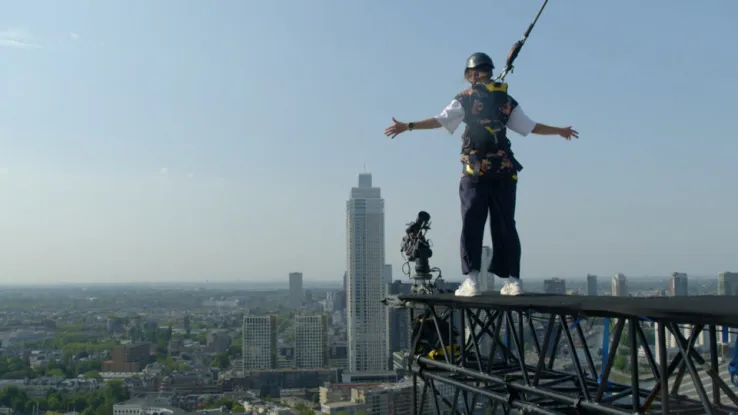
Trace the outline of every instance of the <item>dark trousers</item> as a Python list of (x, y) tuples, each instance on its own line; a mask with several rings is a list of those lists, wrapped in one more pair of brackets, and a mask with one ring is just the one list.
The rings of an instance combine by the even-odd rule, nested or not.
[(464, 175), (461, 180), (459, 190), (461, 204), (462, 228), (460, 249), (461, 253), (462, 271), (465, 276), (472, 271), (481, 271), (481, 263), (483, 240), (486, 221), (489, 211), (492, 241), (493, 257), (488, 270), (503, 278), (520, 276), (521, 244), (516, 227), (515, 216), (517, 178), (485, 178), (485, 176), (474, 177)]

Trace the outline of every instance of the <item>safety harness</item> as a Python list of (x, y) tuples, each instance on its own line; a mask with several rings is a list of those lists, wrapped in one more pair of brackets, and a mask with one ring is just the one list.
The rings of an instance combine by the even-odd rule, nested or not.
[[(508, 55), (505, 67), (496, 79), (494, 83), (485, 85), (489, 92), (494, 92), (501, 91), (507, 93), (507, 85), (504, 81), (505, 77), (514, 70), (514, 62), (531, 33), (547, 4), (549, 0), (544, 1), (532, 23), (528, 27), (523, 36), (519, 41), (515, 42)], [(476, 177), (482, 175), (485, 169), (481, 165), (490, 155), (485, 153), (472, 152), (472, 154), (462, 156), (462, 162), (465, 166), (465, 174)], [(517, 171), (523, 168), (513, 157), (511, 162)], [(497, 132), (492, 126), (488, 126), (484, 128), (495, 137)], [(517, 175), (513, 173), (513, 178), (517, 181)], [(509, 152), (509, 148), (505, 149)]]

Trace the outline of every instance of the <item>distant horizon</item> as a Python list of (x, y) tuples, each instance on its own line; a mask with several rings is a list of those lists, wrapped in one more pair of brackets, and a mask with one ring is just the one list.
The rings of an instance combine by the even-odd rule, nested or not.
[[(274, 289), (283, 285), (286, 290), (289, 282), (286, 277), (284, 280), (252, 281), (229, 279), (218, 280), (206, 279), (199, 281), (186, 280), (178, 281), (164, 281), (160, 282), (152, 281), (104, 282), (74, 282), (76, 281), (49, 283), (21, 283), (17, 284), (4, 282), (0, 282), (0, 287), (24, 288), (61, 287), (89, 287), (142, 286), (151, 287), (156, 286), (169, 287), (176, 286), (192, 288), (218, 288), (218, 286), (224, 286), (243, 285), (247, 290), (249, 286)], [(343, 281), (340, 279), (336, 280), (304, 278), (302, 284), (316, 284), (318, 288), (325, 288), (329, 286), (342, 286)], [(528, 281), (541, 281), (552, 278), (559, 278), (569, 281), (581, 280), (586, 281), (587, 275), (570, 277), (554, 276), (532, 277), (524, 278)], [(629, 280), (642, 280), (666, 278), (671, 277), (670, 273), (663, 275), (630, 275), (623, 273)], [(689, 279), (717, 279), (718, 273), (731, 271), (719, 271), (712, 275), (686, 273)], [(445, 282), (460, 282), (463, 278), (443, 278)], [(393, 278), (393, 281), (409, 282), (410, 278)], [(595, 275), (599, 278), (609, 278), (613, 275), (595, 274), (589, 275)], [(311, 288), (309, 285), (304, 288)], [(201, 286), (205, 284), (209, 286)]]

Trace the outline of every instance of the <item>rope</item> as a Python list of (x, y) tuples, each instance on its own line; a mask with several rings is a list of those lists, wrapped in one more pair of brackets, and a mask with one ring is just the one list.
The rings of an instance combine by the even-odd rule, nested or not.
[(512, 73), (514, 68), (514, 62), (534, 27), (540, 17), (548, 2), (548, 0), (544, 0), (544, 1), (535, 18), (531, 24), (529, 25), (522, 38), (514, 44), (509, 54), (506, 62), (506, 66), (497, 78), (497, 82), (502, 82), (508, 73)]

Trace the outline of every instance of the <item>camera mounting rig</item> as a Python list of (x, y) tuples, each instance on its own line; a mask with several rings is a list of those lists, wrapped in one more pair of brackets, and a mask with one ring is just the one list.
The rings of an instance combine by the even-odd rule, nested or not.
[[(401, 247), (401, 251), (405, 260), (402, 270), (413, 282), (412, 292), (416, 294), (430, 294), (439, 292), (436, 282), (443, 275), (439, 268), (430, 266), (429, 260), (432, 256), (431, 242), (426, 237), (427, 230), (430, 230), (430, 215), (424, 211), (420, 211), (417, 216), (416, 220), (407, 224), (406, 232), (402, 239)], [(415, 266), (414, 275), (410, 263), (414, 262)]]

